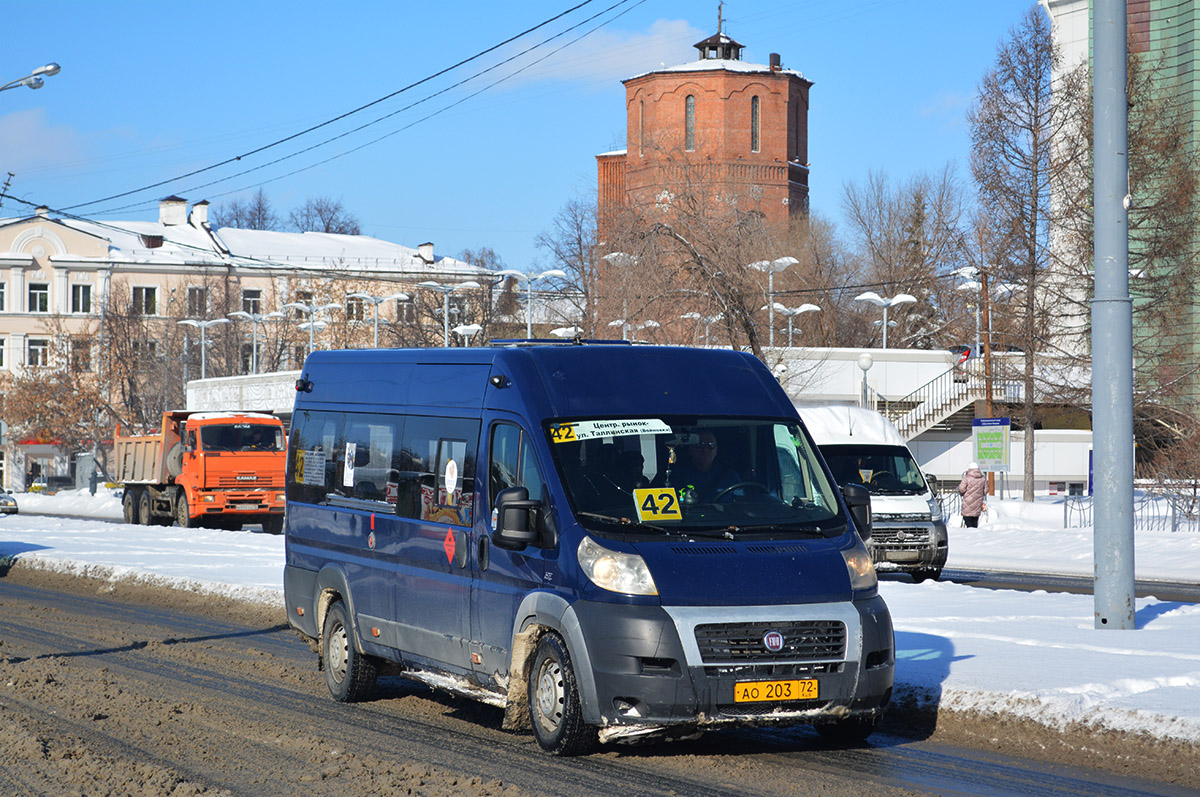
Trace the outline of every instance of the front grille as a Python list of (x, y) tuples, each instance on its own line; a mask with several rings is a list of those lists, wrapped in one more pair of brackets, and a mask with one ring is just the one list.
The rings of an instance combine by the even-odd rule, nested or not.
[[(718, 623), (698, 625), (694, 631), (703, 664), (841, 660), (845, 658), (846, 630), (844, 622), (833, 620), (814, 620), (810, 621), (787, 621), (776, 623)], [(767, 649), (763, 638), (769, 631), (778, 631), (784, 638), (782, 649), (776, 652)]]
[(843, 673), (846, 665), (842, 662), (825, 662), (821, 663), (799, 663), (705, 666), (704, 671), (708, 677), (735, 678), (739, 680), (758, 680), (814, 677), (820, 675), (831, 675)]
[(929, 513), (882, 513), (872, 511), (872, 522), (912, 522), (929, 521), (930, 517)]
[(284, 474), (274, 473), (240, 472), (217, 477), (217, 487), (248, 490), (283, 489)]
[(884, 546), (917, 547), (930, 543), (930, 529), (926, 527), (888, 527), (872, 526), (870, 542), (876, 546)]

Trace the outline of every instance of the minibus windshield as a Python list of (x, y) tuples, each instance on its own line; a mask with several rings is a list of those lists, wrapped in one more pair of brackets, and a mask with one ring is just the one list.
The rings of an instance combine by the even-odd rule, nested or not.
[(921, 495), (928, 489), (924, 478), (917, 464), (906, 447), (890, 445), (830, 445), (822, 448), (822, 452), (838, 484), (843, 485), (853, 483), (862, 484), (874, 495)]
[(589, 528), (620, 533), (688, 532), (757, 533), (840, 533), (845, 525), (834, 490), (805, 431), (794, 421), (754, 418), (660, 416), (637, 418), (586, 418), (549, 422), (546, 431), (559, 473), (577, 517)]

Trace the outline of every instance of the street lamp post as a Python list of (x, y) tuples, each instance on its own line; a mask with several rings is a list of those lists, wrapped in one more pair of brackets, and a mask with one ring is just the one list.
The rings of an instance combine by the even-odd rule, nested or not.
[(867, 291), (855, 297), (855, 301), (864, 301), (883, 308), (883, 339), (882, 348), (888, 348), (887, 340), (888, 326), (888, 308), (901, 304), (918, 302), (914, 296), (902, 293), (890, 298), (885, 298), (872, 291)]
[(51, 62), (32, 71), (30, 75), (9, 82), (0, 86), (0, 91), (23, 86), (27, 86), (32, 89), (40, 89), (44, 84), (43, 75), (48, 76), (52, 76), (58, 74), (62, 68), (58, 64)]
[(526, 283), (527, 291), (526, 311), (527, 319), (527, 338), (532, 339), (532, 299), (533, 283), (539, 279), (551, 277), (565, 278), (567, 275), (565, 271), (558, 269), (550, 269), (535, 275), (531, 275), (515, 269), (505, 269), (496, 272), (497, 275), (510, 276)]
[(470, 346), (470, 341), (473, 336), (482, 330), (482, 326), (478, 324), (467, 324), (455, 326), (452, 330), (455, 334), (462, 336), (465, 340), (467, 346)]
[(774, 348), (774, 313), (775, 309), (773, 279), (775, 273), (784, 271), (789, 267), (799, 263), (797, 258), (786, 256), (770, 261), (765, 260), (752, 263), (747, 267), (761, 271), (765, 271), (768, 275), (768, 289), (766, 310), (767, 308), (769, 313), (769, 346)]
[(378, 349), (379, 313), (379, 307), (381, 303), (391, 300), (407, 301), (410, 297), (404, 293), (395, 293), (388, 296), (381, 297), (377, 297), (370, 294), (359, 292), (347, 294), (347, 298), (355, 298), (371, 302), (374, 306), (374, 340), (373, 347)]
[(636, 333), (644, 329), (658, 329), (661, 325), (656, 320), (647, 320), (637, 325), (633, 328), (634, 334), (634, 343), (638, 342), (636, 337)]
[(201, 333), (201, 352), (202, 368), (201, 379), (206, 378), (206, 349), (207, 345), (206, 332), (208, 328), (218, 325), (231, 323), (228, 318), (222, 318), (203, 321), (188, 319), (179, 321), (178, 324), (196, 327), (200, 329)]
[(423, 287), (441, 293), (443, 297), (443, 320), (444, 346), (449, 347), (449, 297), (451, 293), (461, 289), (476, 289), (481, 287), (476, 281), (468, 281), (452, 285), (446, 285), (431, 281), (418, 283), (417, 287)]
[(867, 373), (873, 364), (873, 357), (868, 353), (864, 352), (858, 357), (857, 362), (858, 366), (862, 371), (861, 397), (860, 404), (864, 409), (868, 407), (869, 391), (867, 380)]
[(336, 303), (328, 303), (320, 305), (293, 302), (284, 305), (284, 308), (292, 308), (304, 312), (309, 315), (309, 321), (301, 327), (307, 326), (309, 337), (308, 355), (312, 354), (314, 347), (314, 331), (318, 322), (316, 317), (318, 313), (340, 308), (340, 305)]
[(258, 328), (259, 324), (268, 319), (284, 318), (284, 313), (277, 311), (265, 314), (261, 314), (244, 311), (234, 311), (227, 314), (232, 317), (236, 317), (251, 321), (253, 325), (251, 371), (253, 374), (257, 374)]
[[(810, 303), (806, 303), (794, 308), (787, 307), (781, 303), (775, 302), (770, 306), (773, 310), (786, 316), (788, 320), (788, 346), (790, 349), (793, 345), (793, 317), (799, 314), (822, 310), (819, 306)], [(762, 309), (769, 309), (765, 305)]]

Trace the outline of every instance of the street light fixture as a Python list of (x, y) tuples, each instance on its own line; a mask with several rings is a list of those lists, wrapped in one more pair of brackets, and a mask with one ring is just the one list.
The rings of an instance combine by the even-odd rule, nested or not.
[(266, 314), (261, 314), (244, 311), (234, 311), (227, 314), (230, 316), (241, 318), (253, 322), (253, 336), (251, 369), (253, 374), (257, 374), (258, 328), (259, 324), (268, 319), (284, 318), (283, 312), (276, 311)]
[(765, 271), (768, 275), (768, 283), (767, 304), (766, 308), (769, 312), (769, 346), (774, 347), (774, 313), (775, 309), (773, 279), (775, 273), (784, 271), (789, 267), (799, 263), (797, 258), (786, 256), (770, 261), (765, 260), (752, 263), (747, 266), (760, 271)]
[(480, 324), (472, 324), (458, 325), (451, 330), (456, 334), (462, 336), (465, 340), (467, 346), (470, 346), (470, 341), (473, 335), (478, 333), (483, 329)]
[(855, 297), (855, 301), (864, 301), (883, 308), (883, 339), (882, 348), (887, 349), (888, 315), (889, 308), (901, 304), (918, 302), (914, 296), (902, 293), (890, 298), (885, 298), (872, 291), (867, 291)]
[(608, 323), (607, 326), (612, 327), (621, 327), (622, 337), (622, 341), (627, 339), (626, 331), (627, 333), (627, 320), (622, 318), (623, 319), (617, 319)]
[(378, 349), (379, 313), (379, 308), (380, 304), (386, 301), (393, 300), (406, 301), (410, 298), (409, 295), (401, 292), (382, 297), (378, 297), (362, 292), (347, 293), (347, 298), (355, 298), (371, 302), (374, 306), (374, 342), (373, 347)]
[(467, 281), (453, 285), (446, 285), (431, 281), (418, 283), (417, 287), (423, 287), (443, 294), (443, 318), (444, 346), (449, 348), (449, 294), (461, 289), (477, 289), (481, 287), (479, 283), (472, 281)]
[(58, 74), (62, 68), (58, 64), (51, 62), (32, 71), (31, 74), (22, 78), (12, 81), (0, 86), (0, 91), (23, 86), (27, 86), (32, 89), (40, 89), (44, 84), (43, 75), (48, 76), (52, 76)]
[(857, 360), (858, 367), (863, 371), (862, 380), (860, 405), (864, 408), (868, 407), (869, 390), (867, 380), (867, 373), (873, 364), (873, 358), (869, 353), (865, 352), (860, 354)]
[[(770, 306), (774, 311), (785, 315), (788, 319), (788, 347), (793, 347), (793, 316), (808, 312), (821, 311), (820, 307), (814, 304), (806, 303), (794, 308), (790, 308), (780, 303), (776, 302)], [(769, 309), (765, 305), (762, 309)]]
[(309, 303), (292, 302), (284, 305), (284, 308), (293, 308), (308, 314), (310, 320), (300, 325), (301, 329), (307, 328), (309, 335), (308, 355), (312, 354), (314, 347), (314, 331), (318, 326), (318, 322), (323, 329), (324, 323), (319, 321), (316, 317), (318, 313), (338, 309), (342, 306), (334, 302), (320, 305)]
[(578, 326), (570, 326), (568, 327), (562, 327), (551, 330), (550, 334), (559, 338), (575, 338), (581, 336), (585, 330)]
[(207, 345), (206, 332), (208, 328), (218, 325), (232, 323), (228, 318), (221, 318), (204, 321), (189, 319), (182, 320), (177, 323), (180, 325), (186, 325), (199, 328), (201, 332), (201, 348), (202, 370), (201, 379), (206, 378), (206, 349)]
[(637, 325), (633, 328), (634, 332), (634, 343), (638, 342), (636, 338), (636, 333), (644, 329), (656, 329), (661, 327), (660, 323), (654, 320), (647, 320)]
[(515, 269), (506, 269), (495, 272), (497, 275), (514, 277), (518, 282), (525, 281), (527, 288), (526, 312), (527, 316), (527, 338), (532, 339), (532, 297), (533, 283), (537, 280), (550, 277), (563, 278), (567, 277), (566, 271), (558, 269), (550, 269), (535, 275), (531, 275)]

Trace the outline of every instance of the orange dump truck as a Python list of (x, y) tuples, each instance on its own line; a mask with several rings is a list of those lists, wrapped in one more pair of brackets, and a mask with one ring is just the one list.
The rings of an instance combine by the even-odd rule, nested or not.
[(164, 411), (160, 432), (151, 435), (123, 436), (118, 426), (115, 435), (116, 478), (125, 485), (123, 505), (125, 522), (147, 525), (169, 525), (176, 520), (181, 526), (238, 529), (244, 524), (262, 524), (265, 532), (281, 533), (284, 507), (285, 433), (281, 420), (270, 413)]

